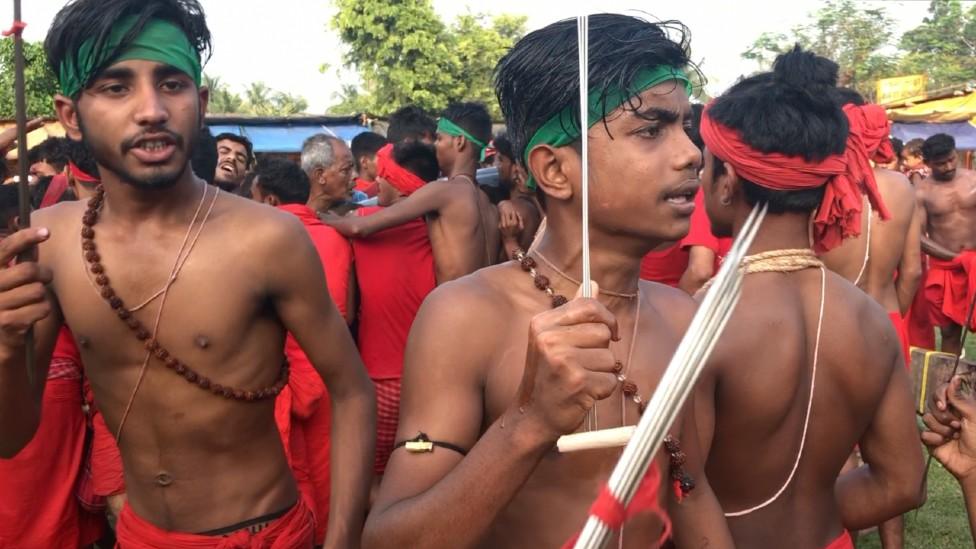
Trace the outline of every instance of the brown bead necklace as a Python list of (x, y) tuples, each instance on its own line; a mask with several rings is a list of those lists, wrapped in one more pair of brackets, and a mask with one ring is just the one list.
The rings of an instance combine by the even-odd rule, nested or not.
[[(676, 491), (679, 497), (684, 497), (694, 489), (695, 483), (692, 477), (684, 471), (683, 466), (686, 460), (686, 455), (681, 449), (679, 440), (668, 433), (664, 441), (665, 448), (669, 455), (670, 475)], [(537, 271), (537, 266), (536, 260), (520, 249), (515, 249), (514, 254), (515, 260), (519, 263), (521, 268), (530, 275), (536, 288), (545, 293), (551, 300), (553, 308), (557, 308), (568, 303), (568, 299), (554, 291), (548, 278)], [(615, 372), (625, 398), (632, 400), (637, 406), (639, 414), (643, 414), (646, 404), (639, 394), (637, 385), (625, 376), (624, 365), (619, 361), (615, 362)], [(572, 281), (573, 279), (552, 266), (551, 262), (543, 258), (543, 261), (561, 276)], [(624, 294), (610, 294), (628, 298), (638, 297), (638, 295)], [(638, 316), (640, 304), (638, 300)], [(633, 340), (631, 344), (633, 350)]]
[[(95, 234), (94, 228), (101, 208), (104, 202), (104, 188), (99, 186), (94, 197), (89, 200), (87, 209), (82, 218), (83, 226), (81, 230), (83, 255), (90, 271), (94, 276), (100, 295), (143, 344), (148, 354), (162, 362), (168, 369), (183, 377), (186, 381), (215, 395), (230, 399), (250, 402), (272, 398), (282, 391), (288, 380), (288, 365), (284, 362), (277, 380), (273, 385), (256, 391), (237, 389), (214, 382), (208, 377), (196, 371), (170, 353), (132, 312), (126, 308), (123, 301), (112, 287), (103, 265), (94, 240)], [(208, 192), (205, 186), (204, 193)]]

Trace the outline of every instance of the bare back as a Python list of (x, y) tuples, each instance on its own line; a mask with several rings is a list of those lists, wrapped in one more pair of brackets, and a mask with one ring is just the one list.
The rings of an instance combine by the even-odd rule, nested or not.
[(917, 262), (919, 245), (917, 232), (910, 238), (913, 228), (915, 208), (915, 190), (904, 175), (890, 170), (875, 168), (874, 172), (882, 199), (891, 214), (890, 220), (882, 220), (876, 211), (869, 207), (869, 203), (864, 199), (865, 208), (862, 214), (862, 230), (859, 236), (847, 239), (839, 246), (820, 256), (828, 268), (858, 286), (890, 312), (899, 311), (900, 306), (895, 284), (897, 271), (910, 247), (916, 250), (910, 260)]
[[(167, 369), (159, 360), (152, 359), (125, 422), (120, 443), (125, 468), (128, 499), (135, 512), (160, 527), (189, 532), (201, 532), (284, 509), (295, 501), (297, 496), (273, 417), (274, 399), (247, 403), (216, 396)], [(176, 357), (218, 384), (253, 391), (273, 385), (283, 362), (284, 327), (271, 306), (267, 288), (269, 252), (265, 235), (277, 232), (286, 218), (272, 209), (221, 192), (200, 238), (167, 296), (157, 338)], [(99, 295), (89, 278), (82, 256), (80, 234), (84, 203), (67, 203), (45, 211), (41, 221), (51, 228), (52, 239), (43, 246), (40, 259), (54, 271), (53, 289), (82, 354), (97, 402), (112, 432), (117, 432), (146, 355), (142, 344)], [(164, 224), (135, 223), (124, 227), (106, 220), (95, 227), (98, 250), (110, 281), (128, 308), (137, 305), (163, 287), (172, 268), (189, 220), (180, 219)], [(151, 331), (162, 300), (157, 299), (135, 314)]]
[[(470, 449), (513, 403), (523, 376), (530, 319), (550, 306), (548, 298), (533, 286), (532, 279), (513, 262), (486, 269), (437, 290), (423, 307), (431, 310), (450, 305), (452, 312), (434, 320), (419, 315), (409, 342), (398, 439), (409, 438), (422, 431)], [(582, 528), (589, 508), (619, 457), (620, 450), (600, 450), (561, 455), (553, 449), (544, 455), (527, 480), (494, 521), (479, 547), (532, 548), (561, 546)], [(691, 316), (693, 304), (683, 293), (655, 284), (642, 282), (641, 320), (628, 376), (636, 382), (646, 400), (655, 388)], [(391, 457), (376, 508), (382, 510), (384, 506), (427, 490), (461, 463), (461, 456), (450, 452), (416, 455), (396, 450)], [(637, 423), (638, 416), (634, 403), (626, 402), (626, 418), (622, 418), (622, 396), (619, 391), (595, 406), (599, 429)], [(624, 547), (645, 547), (660, 535), (662, 525), (654, 516), (641, 515), (626, 526)], [(612, 346), (622, 362), (632, 341), (633, 312), (619, 315), (621, 341)], [(634, 311), (632, 303), (613, 298), (610, 308)], [(659, 456), (658, 463), (667, 478), (667, 460)], [(668, 491), (663, 483), (659, 495), (662, 507)], [(568, 293), (570, 289), (554, 284), (559, 293)], [(466, 356), (463, 362), (444, 357)]]
[(930, 175), (918, 184), (918, 200), (925, 210), (926, 225), (922, 229), (934, 242), (954, 252), (976, 249), (976, 171), (958, 168), (952, 181), (944, 182), (936, 180)]
[(427, 216), (428, 230), (434, 255), (436, 279), (439, 285), (461, 277), (492, 264), (494, 254), (498, 247), (497, 241), (490, 248), (489, 235), (488, 227), (497, 227), (497, 210), (492, 217), (492, 206), (487, 197), (478, 189), (473, 180), (466, 176), (457, 176), (445, 182), (438, 181), (427, 184), (442, 186), (441, 192), (450, 192), (449, 198), (437, 212)]
[[(770, 499), (785, 483), (798, 455), (809, 398), (821, 300), (821, 269), (808, 269), (791, 274), (759, 273), (746, 275), (741, 300), (713, 355), (714, 377), (706, 378), (715, 399), (696, 399), (696, 413), (707, 431), (715, 427), (706, 468), (708, 480), (726, 513), (748, 510)], [(906, 376), (893, 370), (897, 364), (897, 338), (881, 306), (838, 275), (827, 270), (826, 293), (817, 375), (806, 441), (796, 474), (781, 496), (769, 505), (744, 516), (729, 518), (729, 527), (739, 548), (792, 547), (798, 549), (815, 549), (825, 546), (843, 531), (834, 486), (842, 465), (860, 440), (868, 461), (871, 455), (864, 438), (894, 375), (904, 384), (904, 405), (910, 408)]]

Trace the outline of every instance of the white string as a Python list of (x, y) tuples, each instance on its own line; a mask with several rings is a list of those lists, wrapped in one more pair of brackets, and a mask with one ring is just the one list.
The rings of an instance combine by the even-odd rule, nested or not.
[(870, 259), (872, 222), (873, 209), (870, 200), (865, 200), (867, 207), (867, 219), (866, 240), (866, 244), (863, 262), (860, 270), (854, 282), (854, 286), (859, 286), (865, 272)]
[(799, 449), (790, 474), (782, 486), (771, 498), (760, 504), (745, 510), (723, 514), (727, 517), (738, 517), (750, 514), (771, 504), (777, 500), (791, 483), (797, 471), (802, 457), (808, 430), (814, 395), (816, 377), (820, 346), (822, 325), (824, 316), (824, 312), (826, 285), (826, 273), (825, 268), (821, 266), (822, 283), (819, 315), (813, 360), (813, 364), (808, 402)]
[(578, 19), (578, 46), (580, 89), (580, 104), (581, 160), (582, 228), (582, 296), (586, 298), (592, 298), (590, 261), (589, 228), (589, 192), (588, 117), (589, 110), (588, 85), (588, 15), (580, 15)]

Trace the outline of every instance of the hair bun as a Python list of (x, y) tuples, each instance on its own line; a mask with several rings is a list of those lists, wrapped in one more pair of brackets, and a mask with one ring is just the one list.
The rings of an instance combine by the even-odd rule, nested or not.
[(804, 51), (797, 43), (793, 49), (778, 56), (774, 63), (773, 68), (774, 79), (782, 83), (811, 91), (816, 88), (835, 88), (838, 77), (838, 65), (833, 61), (809, 51)]

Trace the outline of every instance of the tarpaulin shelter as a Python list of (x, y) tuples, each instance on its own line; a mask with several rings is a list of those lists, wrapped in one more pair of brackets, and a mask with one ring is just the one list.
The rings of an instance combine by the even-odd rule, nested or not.
[(947, 133), (955, 138), (958, 149), (971, 150), (976, 149), (976, 90), (959, 90), (950, 95), (903, 105), (888, 109), (888, 116), (892, 123), (892, 135), (906, 141), (916, 138), (926, 138), (937, 133)]

